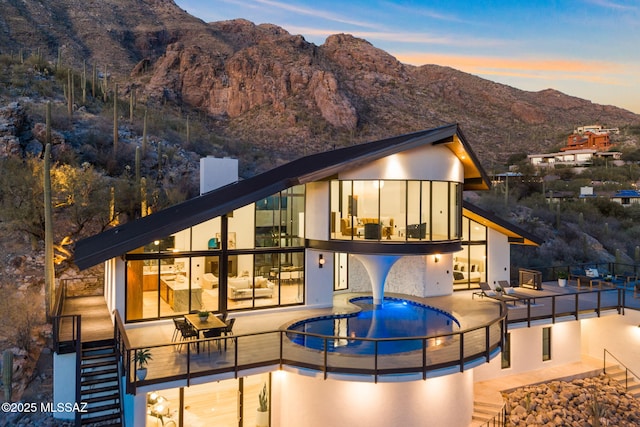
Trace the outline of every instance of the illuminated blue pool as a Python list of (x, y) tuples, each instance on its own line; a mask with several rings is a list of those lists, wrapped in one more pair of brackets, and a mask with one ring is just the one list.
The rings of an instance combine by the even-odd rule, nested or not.
[[(414, 338), (397, 341), (378, 341), (378, 354), (391, 354), (417, 350), (422, 348), (424, 340), (415, 338), (450, 333), (459, 329), (459, 322), (449, 313), (420, 303), (396, 298), (384, 298), (382, 305), (374, 305), (372, 297), (358, 297), (349, 301), (361, 308), (361, 312), (345, 315), (330, 315), (302, 320), (289, 326), (287, 335), (292, 342), (316, 350), (324, 350), (326, 341), (327, 351), (349, 354), (375, 354), (375, 342), (359, 339), (364, 338), (385, 339), (383, 338)], [(293, 333), (296, 331), (338, 338), (326, 339), (320, 337)], [(427, 345), (434, 345), (431, 341)]]

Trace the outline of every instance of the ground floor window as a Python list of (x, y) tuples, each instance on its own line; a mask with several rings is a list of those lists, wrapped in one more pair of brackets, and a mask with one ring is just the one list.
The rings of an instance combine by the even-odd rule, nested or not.
[(154, 391), (147, 394), (147, 406), (146, 427), (164, 426), (169, 427), (206, 426), (210, 425), (223, 426), (261, 426), (266, 427), (270, 426), (271, 379), (269, 373), (187, 387)]
[(503, 369), (507, 369), (511, 367), (511, 333), (506, 333), (504, 338), (503, 349), (502, 347), (501, 368)]
[(486, 256), (486, 243), (475, 243), (470, 243), (462, 244), (462, 250), (453, 254), (453, 280), (454, 290), (474, 289), (479, 287), (479, 283), (487, 281)]
[(551, 327), (546, 327), (542, 329), (542, 360), (545, 361), (551, 360)]

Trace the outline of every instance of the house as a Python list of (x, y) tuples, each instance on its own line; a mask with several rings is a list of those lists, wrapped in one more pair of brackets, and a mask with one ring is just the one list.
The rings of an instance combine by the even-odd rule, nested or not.
[[(495, 302), (472, 300), (467, 290), (478, 288), (478, 282), (494, 283), (511, 278), (509, 250), (511, 244), (538, 245), (541, 240), (463, 200), (463, 190), (488, 190), (489, 180), (457, 124), (310, 155), (246, 180), (229, 183), (185, 202), (76, 243), (76, 264), (82, 269), (105, 263), (105, 299), (117, 332), (116, 347), (122, 359), (125, 425), (158, 425), (173, 421), (178, 425), (234, 424), (249, 425), (260, 418), (254, 409), (266, 400), (272, 425), (432, 425), (467, 426), (473, 410), (473, 383), (477, 380), (571, 362), (580, 358), (580, 322), (552, 324), (551, 316), (504, 333), (505, 308)], [(381, 306), (386, 295), (406, 297), (412, 303), (429, 304), (446, 316), (451, 332), (433, 340), (419, 340), (419, 350), (393, 355), (341, 355), (310, 349), (291, 342), (282, 316), (333, 318), (330, 335), (336, 335), (335, 346), (357, 346), (369, 338), (352, 335), (344, 320), (353, 311), (351, 303), (335, 305), (340, 296), (371, 294), (373, 306)], [(173, 319), (200, 309), (225, 314), (241, 323), (260, 322), (262, 331), (200, 342), (193, 349), (188, 341), (153, 340), (161, 330), (173, 330)], [(150, 347), (155, 357), (146, 379), (137, 378), (132, 357), (138, 347)], [(56, 353), (56, 374), (74, 376), (75, 357)], [(544, 342), (545, 360), (526, 348)], [(61, 386), (54, 390), (54, 400), (72, 399)], [(600, 348), (591, 342), (594, 354)]]
[(609, 132), (591, 131), (586, 131), (582, 133), (575, 133), (567, 137), (567, 145), (560, 150), (563, 151), (567, 151), (587, 149), (594, 149), (598, 151), (606, 151), (614, 145), (610, 142)]
[(602, 159), (618, 166), (625, 163), (621, 160), (622, 153), (615, 151), (601, 151), (591, 148), (585, 148), (583, 149), (573, 149), (569, 151), (564, 151), (552, 153), (532, 154), (527, 156), (529, 163), (534, 166), (540, 168), (546, 168), (558, 166), (569, 166), (574, 167), (587, 166), (592, 163), (594, 159)]
[(636, 190), (621, 190), (616, 193), (610, 197), (610, 201), (618, 203), (625, 207), (632, 206), (632, 205), (640, 203), (640, 191)]

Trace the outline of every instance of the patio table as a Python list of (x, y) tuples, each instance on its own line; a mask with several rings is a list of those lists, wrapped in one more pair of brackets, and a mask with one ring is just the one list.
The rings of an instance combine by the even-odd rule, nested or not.
[[(202, 321), (200, 317), (197, 313), (195, 314), (190, 314), (185, 316), (185, 318), (194, 328), (198, 334), (198, 338), (199, 340), (202, 331), (215, 330), (222, 330), (228, 325), (216, 316), (210, 314), (206, 320)], [(199, 354), (199, 342), (196, 348)]]

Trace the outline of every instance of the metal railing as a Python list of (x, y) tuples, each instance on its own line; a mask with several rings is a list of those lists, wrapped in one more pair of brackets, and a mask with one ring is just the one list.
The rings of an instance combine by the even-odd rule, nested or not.
[[(482, 325), (460, 331), (420, 337), (388, 338), (373, 338), (330, 336), (282, 329), (253, 333), (165, 343), (142, 347), (133, 347), (129, 341), (120, 314), (115, 310), (115, 334), (116, 346), (124, 371), (127, 393), (134, 394), (139, 386), (154, 384), (176, 380), (186, 380), (187, 385), (196, 377), (218, 374), (226, 374), (238, 378), (240, 371), (253, 368), (283, 365), (316, 370), (323, 373), (325, 380), (330, 373), (354, 374), (371, 376), (376, 383), (381, 376), (388, 375), (419, 373), (425, 380), (429, 372), (452, 367), (463, 373), (466, 364), (482, 359), (488, 362), (495, 351), (502, 348), (505, 329), (506, 308), (502, 303), (496, 318)], [(330, 342), (350, 340), (357, 344), (372, 343), (374, 349), (372, 354), (346, 358), (342, 354), (329, 351)], [(139, 380), (136, 375), (138, 365), (134, 355), (140, 349), (149, 349), (153, 355), (154, 364), (149, 364), (149, 371), (145, 380)], [(421, 346), (412, 351), (387, 355), (381, 353), (380, 348), (391, 343), (399, 343), (405, 341), (419, 342)], [(293, 335), (324, 340), (323, 350), (313, 350), (293, 343), (288, 336)], [(210, 345), (223, 350), (214, 351), (214, 356), (204, 353), (204, 348), (211, 349)]]
[(625, 381), (624, 385), (626, 390), (628, 390), (630, 377), (631, 375), (631, 379), (640, 382), (640, 377), (632, 371), (629, 368), (610, 352), (606, 349), (604, 349), (603, 366), (603, 371), (606, 375), (607, 371), (607, 354), (616, 361), (616, 365), (624, 369)]
[(583, 271), (589, 268), (596, 268), (600, 274), (606, 274), (624, 276), (632, 276), (640, 278), (640, 265), (636, 264), (631, 264), (611, 262), (605, 262), (601, 263), (584, 263), (571, 265), (557, 266), (545, 266), (535, 268), (542, 273), (542, 281), (549, 281), (557, 279), (557, 272), (562, 271), (569, 274), (574, 274), (579, 271)]
[(506, 402), (500, 410), (496, 415), (479, 426), (480, 427), (501, 427), (506, 425), (507, 421)]
[(520, 310), (510, 310), (507, 320), (507, 324), (521, 323), (526, 321), (529, 327), (533, 321), (548, 319), (554, 324), (558, 318), (572, 317), (578, 321), (581, 315), (586, 315), (593, 312), (599, 317), (604, 310), (616, 310), (619, 314), (623, 314), (626, 303), (626, 292), (624, 288), (613, 288), (593, 289), (574, 293), (547, 295), (517, 295), (519, 299), (509, 303), (522, 303), (526, 309), (525, 314), (520, 316)]

